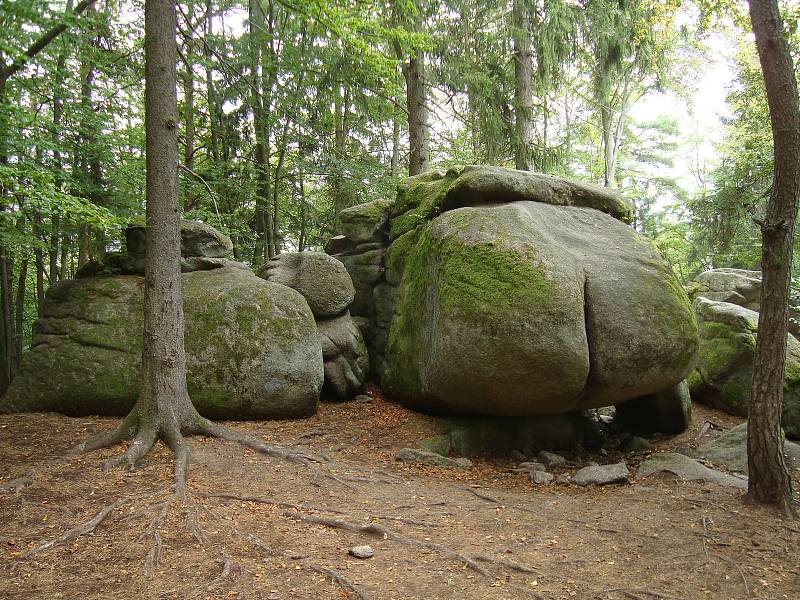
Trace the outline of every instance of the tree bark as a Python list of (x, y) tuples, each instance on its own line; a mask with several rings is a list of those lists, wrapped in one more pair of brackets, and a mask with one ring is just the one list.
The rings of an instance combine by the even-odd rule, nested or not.
[(12, 367), (13, 372), (16, 373), (21, 362), (23, 350), (25, 305), (28, 261), (27, 257), (21, 261), (17, 282), (15, 309), (14, 346), (14, 357)]
[(789, 48), (782, 34), (782, 27), (777, 0), (749, 0), (750, 15), (765, 83), (773, 136), (774, 156), (773, 184), (762, 228), (762, 268), (763, 278), (748, 427), (748, 455), (749, 477), (747, 499), (754, 502), (776, 504), (788, 513), (794, 513), (791, 484), (783, 453), (783, 435), (781, 429), (781, 417), (788, 320), (788, 306), (794, 233), (800, 189), (800, 107), (793, 63)]
[[(194, 170), (195, 134), (194, 78), (192, 57), (194, 52), (194, 32), (189, 22), (185, 35), (186, 45), (185, 67), (183, 73), (184, 109), (184, 164), (190, 174)], [(195, 199), (189, 186), (186, 185), (184, 191), (184, 210), (189, 211), (195, 209)], [(187, 7), (192, 14), (192, 4)]]
[(533, 153), (535, 138), (533, 90), (533, 55), (530, 28), (530, 11), (529, 0), (513, 0), (512, 25), (514, 44), (515, 89), (515, 167), (520, 170), (534, 170)]
[[(407, 62), (401, 64), (402, 73), (406, 84), (406, 102), (408, 117), (409, 141), (409, 175), (414, 176), (429, 169), (429, 119), (428, 115), (425, 52), (419, 48), (412, 48)], [(417, 0), (413, 31), (421, 31), (423, 24), (421, 9)], [(397, 58), (401, 61), (406, 60), (399, 42), (395, 41), (394, 45)], [(400, 9), (396, 2), (394, 7), (396, 18), (400, 13)]]
[(14, 347), (13, 315), (11, 281), (13, 271), (10, 259), (4, 249), (0, 248), (0, 304), (2, 331), (0, 339), (0, 395), (4, 395), (13, 378), (13, 371), (12, 366)]

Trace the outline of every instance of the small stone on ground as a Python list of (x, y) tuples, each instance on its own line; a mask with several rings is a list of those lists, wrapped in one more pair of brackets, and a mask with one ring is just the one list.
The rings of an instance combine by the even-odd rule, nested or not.
[(538, 455), (538, 461), (543, 464), (547, 468), (558, 467), (562, 467), (566, 465), (566, 459), (562, 456), (558, 454), (547, 451), (541, 451)]
[(539, 470), (535, 470), (530, 472), (530, 477), (532, 482), (536, 484), (546, 484), (551, 482), (554, 480), (554, 476), (546, 471)]
[(624, 463), (611, 464), (585, 467), (579, 470), (575, 475), (574, 482), (579, 485), (604, 485), (612, 483), (619, 483), (626, 482), (630, 474), (627, 467)]
[(360, 545), (349, 548), (348, 553), (352, 556), (356, 558), (363, 559), (368, 559), (374, 556), (374, 550), (368, 545)]

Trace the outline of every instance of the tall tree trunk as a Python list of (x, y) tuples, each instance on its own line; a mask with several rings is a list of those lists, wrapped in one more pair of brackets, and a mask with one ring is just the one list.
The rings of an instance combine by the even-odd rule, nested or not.
[(513, 0), (512, 23), (514, 46), (515, 90), (515, 165), (518, 170), (531, 170), (535, 167), (533, 161), (535, 138), (533, 90), (533, 55), (530, 30), (531, 20), (529, 0)]
[[(195, 136), (194, 76), (194, 66), (192, 58), (194, 51), (193, 31), (190, 22), (185, 35), (186, 43), (186, 59), (183, 74), (184, 108), (184, 165), (190, 173), (194, 171)], [(184, 185), (184, 210), (189, 211), (195, 208), (195, 198), (191, 192), (190, 186)], [(187, 6), (190, 12), (189, 21), (191, 21), (193, 12), (191, 3)]]
[(11, 261), (4, 249), (0, 248), (0, 316), (2, 327), (2, 336), (0, 340), (0, 395), (4, 394), (13, 378), (14, 331), (13, 308), (11, 281), (13, 270)]
[[(395, 40), (394, 45), (396, 56), (401, 62), (401, 67), (406, 86), (406, 102), (408, 117), (409, 143), (409, 175), (413, 176), (426, 171), (429, 167), (429, 118), (428, 114), (425, 54), (421, 48), (412, 48), (407, 61), (399, 42)], [(413, 22), (413, 30), (419, 32), (423, 27), (422, 11), (418, 0), (415, 1), (416, 11)], [(400, 18), (402, 11), (397, 2), (394, 3), (395, 18)]]
[(784, 459), (781, 417), (788, 320), (788, 305), (795, 224), (800, 193), (800, 106), (793, 62), (788, 45), (783, 35), (777, 0), (749, 0), (750, 15), (765, 84), (772, 128), (774, 152), (774, 179), (762, 229), (762, 268), (763, 278), (748, 427), (748, 456), (749, 478), (747, 499), (755, 502), (776, 504), (788, 513), (794, 513), (791, 483)]
[(22, 260), (17, 280), (16, 298), (15, 307), (14, 350), (13, 372), (16, 372), (22, 359), (24, 334), (25, 300), (26, 296), (28, 259), (27, 257)]
[(213, 34), (213, 7), (212, 0), (208, 0), (206, 8), (206, 17), (204, 23), (204, 55), (206, 63), (206, 84), (209, 118), (209, 132), (210, 136), (209, 153), (211, 161), (216, 164), (220, 161), (219, 142), (220, 137), (219, 128), (219, 115), (221, 110), (217, 96), (216, 89), (213, 78), (213, 70), (212, 61), (213, 55), (209, 44), (209, 40)]
[(393, 118), (392, 143), (390, 170), (390, 174), (394, 178), (398, 177), (400, 172), (400, 117), (395, 110)]

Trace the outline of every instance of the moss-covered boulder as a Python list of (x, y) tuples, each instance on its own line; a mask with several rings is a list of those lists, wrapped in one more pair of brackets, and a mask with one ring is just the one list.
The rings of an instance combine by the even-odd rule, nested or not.
[(466, 167), (450, 169), (446, 172), (432, 171), (407, 179), (399, 186), (397, 199), (392, 209), (390, 236), (393, 240), (442, 213), (462, 207), (525, 201), (537, 202), (557, 206), (573, 206), (593, 208), (625, 222), (631, 222), (633, 215), (632, 205), (615, 190), (594, 185), (538, 173), (481, 165), (471, 165)]
[[(306, 416), (315, 411), (323, 380), (322, 352), (313, 316), (303, 296), (290, 288), (262, 280), (250, 272), (232, 267), (182, 274), (189, 394), (200, 413), (211, 418), (262, 418)], [(0, 405), (4, 411), (54, 411), (72, 415), (123, 415), (133, 406), (138, 393), (142, 346), (142, 313), (143, 277), (134, 276), (111, 276), (63, 281), (49, 290), (42, 317), (36, 322), (32, 347), (23, 360), (20, 371)]]
[[(478, 196), (464, 196), (476, 206), (447, 210), (438, 215), (427, 210), (405, 255), (386, 352), (382, 382), (388, 394), (413, 408), (499, 415), (516, 415), (556, 413), (615, 404), (673, 387), (691, 370), (697, 345), (696, 324), (687, 296), (652, 243), (606, 211), (581, 206), (594, 204), (589, 196), (557, 194), (562, 188), (553, 183), (549, 203), (527, 200), (514, 190), (528, 179), (513, 171), (508, 186), (492, 185), (498, 196), (494, 202), (479, 202)], [(417, 207), (428, 207), (446, 198), (448, 190), (459, 189), (459, 176), (436, 179), (429, 174), (405, 185), (421, 199)], [(601, 208), (607, 208), (605, 193), (595, 200)], [(504, 193), (511, 202), (500, 203)]]
[(378, 199), (373, 201), (362, 204), (342, 210), (339, 215), (341, 232), (347, 239), (356, 244), (385, 241), (388, 236), (388, 228), (389, 216), (394, 203), (394, 199)]
[[(714, 301), (699, 296), (693, 304), (697, 316), (700, 338), (697, 366), (688, 379), (692, 397), (697, 401), (738, 416), (747, 416), (751, 394), (752, 373), (758, 325), (758, 313), (732, 303)], [(788, 437), (800, 438), (800, 343), (792, 335), (787, 335), (787, 343), (782, 424)]]

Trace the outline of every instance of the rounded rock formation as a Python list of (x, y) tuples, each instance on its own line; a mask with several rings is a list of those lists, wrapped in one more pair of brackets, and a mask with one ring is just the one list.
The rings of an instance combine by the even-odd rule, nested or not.
[[(223, 419), (297, 417), (314, 413), (323, 381), (322, 351), (311, 312), (302, 296), (290, 288), (264, 281), (248, 271), (235, 268), (221, 268), (182, 274), (188, 392), (198, 411), (206, 417)], [(41, 318), (36, 322), (31, 351), (25, 354), (19, 373), (0, 404), (4, 411), (55, 411), (70, 415), (123, 415), (132, 407), (138, 395), (141, 367), (143, 278), (138, 276), (103, 276), (61, 282), (49, 290)]]

